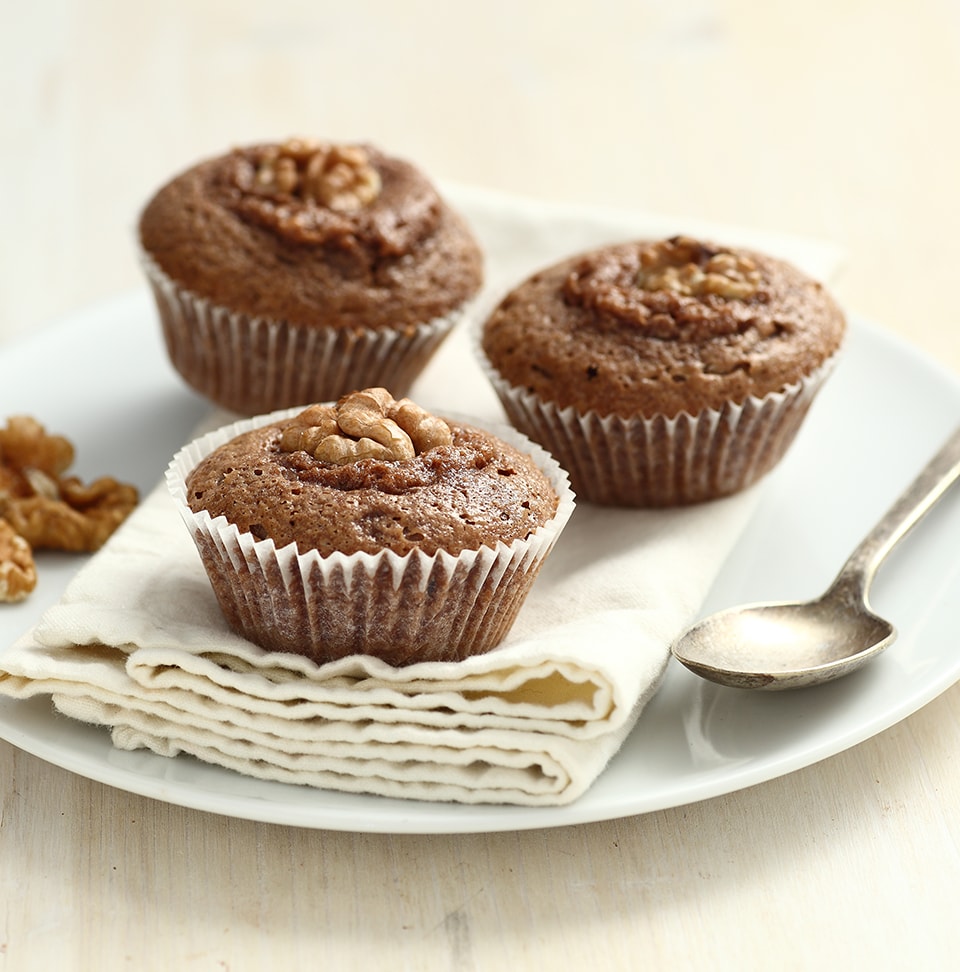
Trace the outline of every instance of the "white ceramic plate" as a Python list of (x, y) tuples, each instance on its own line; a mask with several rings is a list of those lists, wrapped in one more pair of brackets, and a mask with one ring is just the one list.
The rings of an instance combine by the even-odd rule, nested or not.
[[(960, 620), (960, 490), (949, 496), (883, 568), (874, 591), (874, 607), (898, 624), (900, 640), (872, 665), (843, 681), (796, 693), (751, 694), (702, 682), (676, 664), (624, 746), (590, 791), (570, 807), (541, 809), (437, 804), (359, 796), (255, 780), (187, 758), (115, 751), (107, 732), (54, 715), (48, 700), (0, 701), (0, 737), (53, 764), (126, 791), (215, 813), (305, 827), (371, 832), (445, 833), (545, 828), (628, 816), (709, 798), (780, 776), (853, 746), (913, 713), (960, 678), (955, 628)], [(854, 319), (847, 352), (784, 463), (768, 478), (760, 507), (709, 598), (705, 610), (747, 600), (812, 595), (824, 588), (847, 555), (960, 418), (960, 382), (924, 357), (867, 323)], [(208, 411), (168, 367), (146, 294), (135, 294), (83, 312), (23, 343), (6, 346), (0, 356), (0, 414), (33, 413), (52, 431), (68, 433), (78, 446), (77, 472), (85, 478), (109, 473), (149, 489), (160, 477), (166, 461)], [(39, 588), (27, 603), (0, 608), (0, 646), (11, 644), (59, 595), (82, 561), (73, 557), (42, 555)]]

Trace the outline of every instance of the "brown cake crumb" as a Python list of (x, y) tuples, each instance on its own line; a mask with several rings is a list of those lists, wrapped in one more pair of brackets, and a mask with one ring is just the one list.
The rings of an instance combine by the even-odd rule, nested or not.
[(304, 140), (246, 146), (195, 165), (163, 186), (146, 205), (139, 222), (140, 244), (162, 271), (190, 293), (233, 311), (305, 326), (399, 328), (416, 325), (450, 313), (478, 291), (482, 277), (482, 254), (464, 221), (443, 201), (429, 180), (414, 166), (368, 145), (341, 145)]
[(787, 263), (759, 253), (676, 237), (666, 241), (640, 241), (610, 246), (569, 258), (536, 274), (515, 288), (498, 306), (485, 324), (481, 347), (503, 379), (559, 406), (604, 415), (673, 417), (682, 412), (692, 414), (776, 392), (814, 371), (840, 347), (846, 324), (841, 310), (820, 284)]
[[(313, 406), (293, 418), (243, 433), (204, 459), (187, 477), (187, 501), (193, 511), (225, 516), (230, 523), (260, 539), (271, 537), (278, 547), (295, 542), (301, 552), (314, 549), (322, 553), (376, 553), (386, 548), (402, 555), (416, 548), (431, 556), (440, 549), (452, 554), (527, 537), (556, 513), (558, 499), (553, 487), (531, 458), (489, 433), (455, 421), (440, 420), (404, 399), (396, 403), (383, 389), (369, 389), (343, 398), (337, 407)], [(329, 456), (322, 443), (331, 438), (354, 444), (366, 441), (382, 447), (370, 433), (383, 439), (398, 438), (391, 426), (407, 440), (407, 446), (394, 453), (357, 450), (350, 456)], [(358, 404), (374, 414), (375, 427), (353, 425)]]

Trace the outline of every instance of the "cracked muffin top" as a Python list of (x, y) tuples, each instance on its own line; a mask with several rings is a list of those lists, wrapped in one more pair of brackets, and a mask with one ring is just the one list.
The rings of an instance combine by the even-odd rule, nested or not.
[(508, 382), (562, 408), (570, 406), (582, 414), (673, 417), (684, 411), (692, 414), (776, 392), (814, 372), (839, 349), (846, 328), (843, 312), (822, 285), (786, 262), (757, 252), (719, 246), (683, 236), (664, 240), (627, 242), (573, 256), (531, 276), (505, 296), (484, 324), (480, 345), (490, 364)]
[(320, 554), (392, 551), (401, 556), (416, 548), (431, 556), (441, 549), (451, 554), (526, 538), (555, 515), (560, 500), (551, 483), (532, 458), (487, 431), (437, 417), (407, 399), (396, 400), (380, 387), (344, 395), (336, 404), (312, 405), (293, 417), (245, 432), (216, 449), (195, 467), (186, 479), (186, 500), (193, 511), (223, 517), (257, 539), (271, 538), (278, 548), (294, 542), (301, 553), (316, 549)]
[(152, 197), (139, 218), (139, 236), (142, 249), (170, 279), (192, 294), (233, 311), (308, 326), (406, 328), (449, 314), (478, 292), (482, 279), (482, 252), (468, 227), (419, 169), (370, 145), (339, 144), (307, 139), (244, 146), (196, 164), (171, 180)]

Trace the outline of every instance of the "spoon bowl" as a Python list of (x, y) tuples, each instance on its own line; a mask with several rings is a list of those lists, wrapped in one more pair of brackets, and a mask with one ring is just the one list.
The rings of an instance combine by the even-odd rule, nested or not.
[(843, 676), (861, 667), (894, 641), (896, 634), (894, 626), (866, 609), (849, 614), (829, 593), (812, 602), (774, 602), (751, 605), (719, 612), (694, 625), (674, 647), (674, 654), (687, 668), (706, 679), (734, 687), (772, 690), (804, 687)]
[(774, 690), (806, 687), (833, 680), (853, 672), (877, 656), (896, 639), (895, 626), (875, 614), (868, 605), (868, 591), (876, 570), (889, 553), (936, 503), (960, 474), (960, 428), (957, 429), (895, 504), (854, 551), (826, 593), (813, 601), (764, 603), (732, 608), (713, 614), (691, 626), (672, 646), (672, 654), (688, 669), (705, 679), (737, 688)]

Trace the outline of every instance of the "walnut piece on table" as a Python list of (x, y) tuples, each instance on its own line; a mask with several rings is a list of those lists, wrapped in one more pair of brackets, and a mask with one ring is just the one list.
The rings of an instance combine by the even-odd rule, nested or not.
[(5, 520), (0, 519), (0, 602), (11, 603), (22, 601), (34, 590), (37, 582), (36, 568), (31, 547)]
[(139, 499), (137, 488), (104, 476), (86, 485), (78, 477), (64, 475), (74, 460), (74, 446), (63, 436), (49, 434), (36, 419), (21, 415), (9, 418), (5, 428), (0, 429), (0, 601), (23, 600), (37, 583), (32, 551), (42, 548), (74, 552), (92, 552), (98, 550), (135, 507)]

